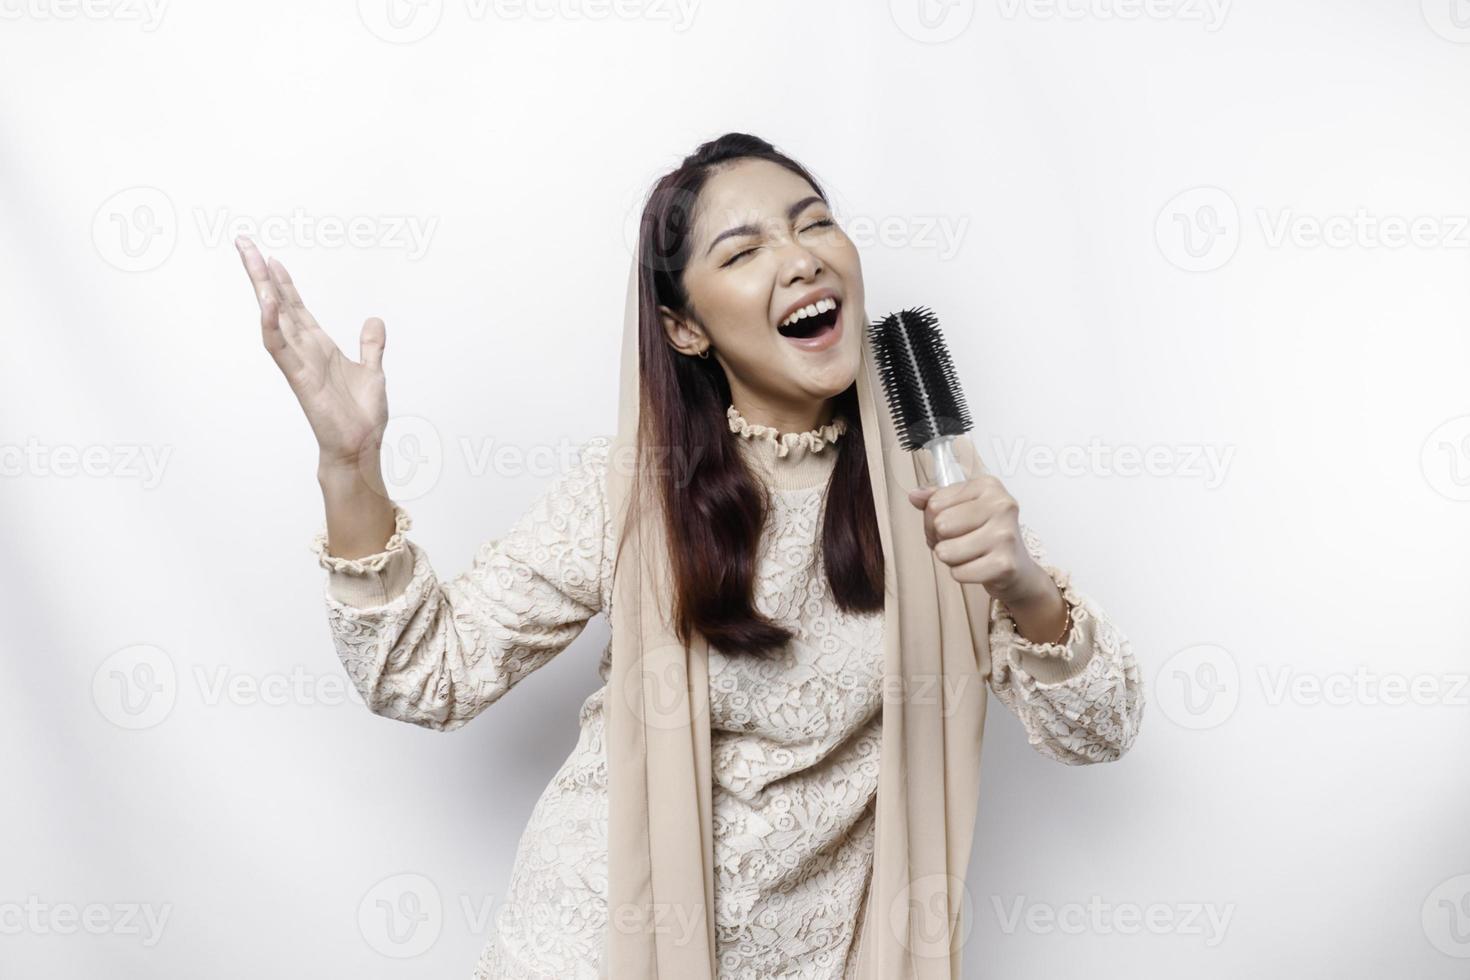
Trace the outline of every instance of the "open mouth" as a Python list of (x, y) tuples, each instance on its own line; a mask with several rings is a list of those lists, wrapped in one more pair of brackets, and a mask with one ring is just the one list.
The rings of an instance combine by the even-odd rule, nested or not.
[(788, 322), (778, 326), (778, 333), (792, 339), (810, 339), (818, 337), (830, 331), (835, 325), (839, 317), (840, 303), (834, 301), (824, 304), (831, 308), (802, 317), (794, 322)]

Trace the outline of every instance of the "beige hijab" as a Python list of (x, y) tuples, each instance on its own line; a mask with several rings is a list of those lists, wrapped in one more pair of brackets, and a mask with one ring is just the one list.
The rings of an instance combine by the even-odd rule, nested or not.
[[(854, 950), (859, 980), (957, 980), (961, 975), (961, 952), (972, 914), (964, 883), (973, 837), (989, 662), (987, 596), (979, 587), (960, 585), (926, 545), (921, 514), (905, 498), (905, 490), (929, 484), (933, 460), (925, 449), (911, 454), (899, 446), (870, 353), (866, 311), (853, 308), (847, 326), (865, 332), (856, 390), (885, 563), (884, 651), (885, 679), (874, 863)], [(605, 703), (609, 794), (609, 920), (602, 975), (612, 980), (715, 980), (715, 939), (711, 763), (707, 647), (703, 636), (683, 647), (670, 626), (671, 592), (662, 518), (636, 521), (613, 583), (611, 675)], [(638, 364), (639, 264), (635, 254), (628, 281), (623, 338), (618, 429), (607, 476), (610, 507), (619, 541), (635, 463), (641, 392)], [(982, 473), (968, 435), (955, 440), (956, 455), (967, 474)], [(672, 461), (652, 454), (644, 465), (670, 465)]]

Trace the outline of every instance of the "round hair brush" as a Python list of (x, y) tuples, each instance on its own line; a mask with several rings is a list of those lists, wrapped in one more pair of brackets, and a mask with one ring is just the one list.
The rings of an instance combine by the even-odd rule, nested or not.
[(936, 486), (945, 486), (967, 480), (951, 445), (955, 437), (970, 431), (972, 424), (956, 374), (935, 315), (923, 306), (892, 313), (868, 327), (875, 363), (900, 445), (910, 452), (923, 448), (932, 453)]

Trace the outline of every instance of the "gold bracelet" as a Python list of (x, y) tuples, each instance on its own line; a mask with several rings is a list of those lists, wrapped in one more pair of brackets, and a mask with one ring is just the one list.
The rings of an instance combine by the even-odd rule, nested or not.
[[(1064, 604), (1065, 614), (1064, 626), (1058, 639), (1046, 645), (1064, 645), (1070, 638), (1070, 634), (1074, 624), (1072, 605), (1066, 596), (1067, 581), (1059, 581), (1057, 576), (1053, 571), (1052, 567), (1043, 565), (1044, 569), (1057, 587)], [(1017, 627), (1014, 615), (1002, 601), (1000, 605), (1012, 622), (1013, 630), (1020, 639), (1026, 640)], [(1027, 642), (1037, 642), (1028, 640)]]

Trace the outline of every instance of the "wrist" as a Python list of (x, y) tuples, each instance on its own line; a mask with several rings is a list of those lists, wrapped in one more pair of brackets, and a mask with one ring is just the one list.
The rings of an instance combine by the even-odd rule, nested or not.
[(1055, 600), (1061, 600), (1061, 593), (1053, 579), (1033, 558), (1015, 586), (1006, 592), (993, 596), (1009, 610), (1025, 612), (1032, 609), (1053, 605)]
[(317, 478), (324, 488), (340, 489), (361, 488), (379, 490), (382, 486), (381, 470), (378, 458), (374, 457), (370, 462), (361, 458), (355, 459), (331, 458), (322, 455), (318, 461)]
[(1034, 643), (1061, 644), (1068, 640), (1072, 626), (1071, 608), (1058, 583), (1045, 568), (1035, 565), (1038, 576), (1031, 576), (1024, 588), (1015, 590), (1006, 597), (996, 597), (1022, 637)]

